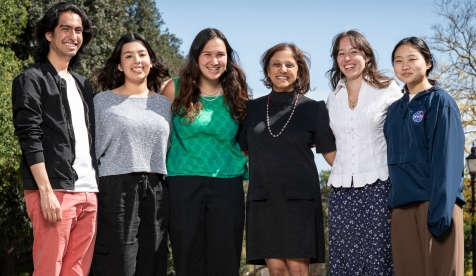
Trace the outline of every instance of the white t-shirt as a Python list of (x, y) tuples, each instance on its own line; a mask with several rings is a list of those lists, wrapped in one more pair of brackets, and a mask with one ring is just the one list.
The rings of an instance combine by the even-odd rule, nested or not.
[(76, 172), (78, 176), (78, 179), (75, 183), (74, 192), (98, 192), (98, 188), (97, 184), (95, 171), (92, 165), (92, 160), (90, 155), (89, 134), (86, 127), (85, 114), (83, 100), (77, 88), (74, 78), (70, 75), (70, 80), (67, 80), (67, 96), (71, 112), (71, 116), (74, 133), (75, 141), (74, 157), (73, 168)]
[(335, 90), (328, 95), (327, 108), (329, 112), (330, 126), (336, 139), (337, 150), (328, 184), (334, 187), (341, 187), (350, 188), (352, 180), (355, 188), (376, 182), (378, 178), (383, 181), (389, 178), (387, 163), (387, 148), (383, 128), (389, 106), (403, 95), (399, 86), (394, 81), (385, 89), (378, 89), (363, 80), (358, 99), (358, 104), (353, 110), (348, 107), (348, 95), (344, 78), (338, 84)]

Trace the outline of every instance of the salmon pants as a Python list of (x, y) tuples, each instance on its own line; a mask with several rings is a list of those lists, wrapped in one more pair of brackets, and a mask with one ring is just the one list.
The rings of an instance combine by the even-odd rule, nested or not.
[(88, 275), (91, 265), (96, 234), (97, 198), (96, 193), (88, 192), (75, 192), (53, 191), (61, 205), (62, 217), (61, 221), (55, 223), (47, 221), (43, 216), (40, 203), (40, 195), (38, 190), (25, 190), (25, 199), (28, 215), (32, 223), (34, 240), (33, 247), (33, 253), (34, 271), (33, 275), (37, 276), (48, 275)]
[(464, 273), (464, 245), (463, 222), (463, 212), (461, 207), (457, 205), (454, 206), (450, 228), (440, 237), (435, 236), (428, 230), (427, 221), (429, 202), (424, 202), (394, 209), (392, 212), (391, 231), (391, 238), (394, 267), (395, 276), (462, 276)]

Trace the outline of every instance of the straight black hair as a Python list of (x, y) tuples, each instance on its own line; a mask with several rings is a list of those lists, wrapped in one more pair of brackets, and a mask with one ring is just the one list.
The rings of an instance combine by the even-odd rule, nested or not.
[[(426, 75), (428, 80), (431, 85), (437, 85), (437, 81), (429, 78), (428, 77), (431, 72), (436, 64), (436, 61), (429, 48), (425, 41), (417, 37), (408, 37), (399, 41), (393, 49), (391, 58), (392, 64), (394, 63), (395, 53), (398, 48), (403, 45), (408, 45), (420, 52), (426, 62), (430, 64), (430, 68), (426, 70)], [(408, 91), (406, 83), (404, 89)]]

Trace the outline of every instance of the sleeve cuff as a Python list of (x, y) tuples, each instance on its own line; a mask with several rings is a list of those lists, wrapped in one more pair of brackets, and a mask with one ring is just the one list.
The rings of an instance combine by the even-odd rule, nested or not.
[(428, 225), (428, 228), (430, 232), (434, 235), (438, 237), (442, 236), (449, 228), (449, 224), (448, 226), (433, 224), (435, 225)]
[(329, 152), (336, 151), (336, 147), (335, 145), (326, 147), (318, 148), (316, 144), (315, 152), (318, 154), (321, 154)]
[(44, 158), (43, 151), (37, 151), (39, 152), (34, 152), (25, 156), (28, 166), (31, 167), (31, 166), (45, 161)]

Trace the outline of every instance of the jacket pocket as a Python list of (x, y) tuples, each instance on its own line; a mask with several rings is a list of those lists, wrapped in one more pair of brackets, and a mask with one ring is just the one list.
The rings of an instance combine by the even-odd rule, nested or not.
[(308, 191), (289, 190), (286, 190), (285, 192), (285, 196), (287, 200), (314, 200), (317, 193), (316, 192)]
[(95, 253), (101, 254), (105, 255), (108, 254), (109, 250), (109, 247), (107, 246), (102, 245), (98, 244), (96, 244), (94, 250)]
[(266, 190), (251, 190), (253, 191), (249, 191), (247, 197), (247, 202), (252, 201), (254, 201), (267, 200), (268, 196), (268, 195)]

